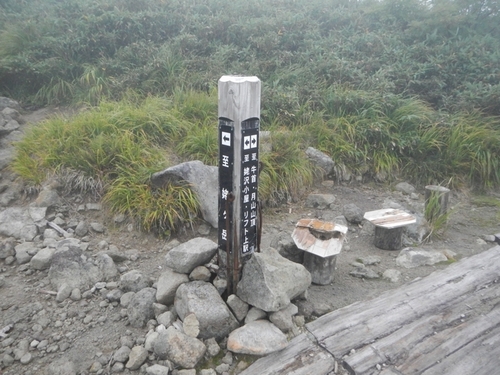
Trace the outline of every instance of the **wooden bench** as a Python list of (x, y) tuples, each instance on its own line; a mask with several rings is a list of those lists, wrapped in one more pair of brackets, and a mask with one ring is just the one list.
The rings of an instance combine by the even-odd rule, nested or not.
[(400, 250), (402, 247), (402, 239), (404, 228), (405, 226), (416, 222), (416, 218), (412, 215), (402, 210), (389, 208), (366, 212), (364, 218), (375, 225), (375, 236), (374, 245), (380, 249), (391, 250)]

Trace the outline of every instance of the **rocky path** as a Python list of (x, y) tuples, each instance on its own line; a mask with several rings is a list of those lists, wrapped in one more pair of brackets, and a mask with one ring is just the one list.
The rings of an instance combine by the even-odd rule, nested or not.
[[(375, 296), (446, 266), (450, 263), (494, 247), (495, 233), (500, 233), (497, 207), (472, 205), (470, 198), (460, 193), (453, 193), (451, 203), (455, 210), (444, 238), (422, 244), (418, 225), (406, 238), (409, 249), (402, 252), (377, 249), (373, 244), (373, 228), (362, 217), (364, 212), (385, 207), (401, 207), (420, 216), (423, 209), (422, 191), (411, 192), (385, 185), (355, 184), (337, 185), (330, 181), (319, 185), (303, 201), (264, 211), (263, 254), (255, 257), (257, 265), (281, 264), (279, 268), (297, 267), (283, 257), (294, 259), (298, 253), (290, 237), (297, 221), (302, 218), (318, 218), (329, 221), (340, 221), (349, 228), (342, 251), (338, 256), (334, 280), (330, 285), (312, 285), (305, 280), (306, 288), (291, 290), (284, 286), (291, 283), (301, 284), (300, 280), (288, 281), (284, 272), (279, 301), (289, 301), (276, 312), (272, 300), (268, 305), (250, 304), (235, 296), (224, 301), (218, 297), (224, 286), (216, 277), (216, 231), (204, 223), (180, 233), (177, 238), (165, 241), (140, 232), (124, 216), (109, 217), (99, 203), (89, 197), (60, 195), (56, 184), (49, 183), (39, 194), (28, 198), (22, 195), (22, 184), (6, 169), (11, 159), (11, 142), (21, 137), (26, 117), (33, 124), (47, 113), (21, 117), (8, 106), (0, 134), (0, 286), (0, 374), (100, 374), (123, 373), (195, 375), (236, 374), (244, 370), (254, 358), (286, 345), (289, 339), (301, 333), (305, 324), (328, 312)], [(417, 262), (437, 254), (441, 256), (431, 261)], [(321, 196), (327, 196), (327, 204), (317, 204)], [(248, 343), (248, 337), (258, 337), (257, 341)], [(345, 370), (338, 366), (336, 374), (343, 374)], [(277, 256), (271, 247), (284, 256)]]

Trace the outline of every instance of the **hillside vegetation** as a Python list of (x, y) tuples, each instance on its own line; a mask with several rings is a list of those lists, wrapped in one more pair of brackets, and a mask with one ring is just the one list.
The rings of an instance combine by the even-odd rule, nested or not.
[[(261, 197), (272, 205), (297, 194), (312, 181), (314, 172), (304, 159), (303, 150), (310, 145), (330, 155), (337, 164), (337, 178), (350, 174), (386, 180), (399, 176), (417, 183), (442, 183), (483, 189), (500, 186), (500, 18), (498, 0), (372, 0), (360, 1), (338, 0), (82, 0), (2, 0), (0, 6), (0, 94), (20, 101), (26, 108), (54, 104), (86, 104), (89, 110), (69, 122), (58, 118), (20, 142), (14, 169), (33, 185), (39, 185), (48, 174), (78, 175), (79, 187), (99, 186), (115, 211), (139, 213), (145, 227), (169, 230), (183, 217), (192, 217), (195, 204), (190, 195), (188, 208), (176, 209), (180, 218), (158, 216), (160, 208), (144, 209), (144, 198), (134, 206), (124, 192), (140, 184), (148, 192), (147, 178), (153, 170), (177, 160), (199, 159), (215, 165), (217, 158), (217, 79), (226, 74), (257, 75), (262, 81), (262, 127), (272, 131), (272, 151), (262, 156)], [(110, 193), (115, 189), (122, 193), (119, 199)], [(62, 153), (83, 148), (66, 156)], [(63, 144), (74, 148), (61, 149)]]

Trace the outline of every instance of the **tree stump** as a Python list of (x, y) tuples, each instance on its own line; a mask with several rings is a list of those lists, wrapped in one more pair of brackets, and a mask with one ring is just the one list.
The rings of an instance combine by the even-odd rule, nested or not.
[(304, 255), (304, 260), (303, 264), (306, 269), (311, 273), (312, 283), (320, 285), (328, 285), (333, 282), (336, 263), (337, 255), (326, 257), (321, 257), (311, 253), (305, 252)]
[(446, 187), (434, 185), (429, 185), (425, 187), (425, 217), (427, 221), (432, 222), (438, 218), (444, 215), (448, 212), (448, 208), (449, 196), (450, 190)]
[(375, 229), (375, 234), (374, 245), (378, 248), (386, 250), (400, 250), (402, 247), (402, 239), (404, 228), (403, 226), (394, 228), (387, 228), (376, 226)]

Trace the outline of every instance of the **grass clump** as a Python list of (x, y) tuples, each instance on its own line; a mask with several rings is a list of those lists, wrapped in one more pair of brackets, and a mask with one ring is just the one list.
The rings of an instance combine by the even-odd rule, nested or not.
[(155, 189), (148, 182), (151, 174), (168, 166), (169, 153), (165, 151), (184, 131), (187, 125), (184, 119), (174, 111), (168, 101), (152, 97), (141, 100), (132, 97), (118, 102), (102, 102), (98, 107), (81, 113), (70, 120), (59, 116), (31, 129), (21, 142), (16, 144), (16, 155), (12, 166), (13, 170), (33, 186), (41, 185), (49, 175), (60, 176), (68, 190), (77, 189), (85, 193), (89, 189), (103, 197), (113, 212), (125, 213), (138, 220), (142, 228), (160, 233), (179, 228), (182, 223), (193, 220), (197, 215), (198, 203), (189, 186), (168, 186), (164, 189)]
[(267, 153), (261, 153), (261, 167), (259, 185), (259, 195), (262, 201), (266, 202), (271, 205), (277, 205), (284, 202), (297, 199), (306, 189), (312, 185), (315, 172), (313, 167), (310, 163), (302, 147), (302, 143), (303, 135), (297, 131), (279, 130), (271, 131), (271, 151)]

